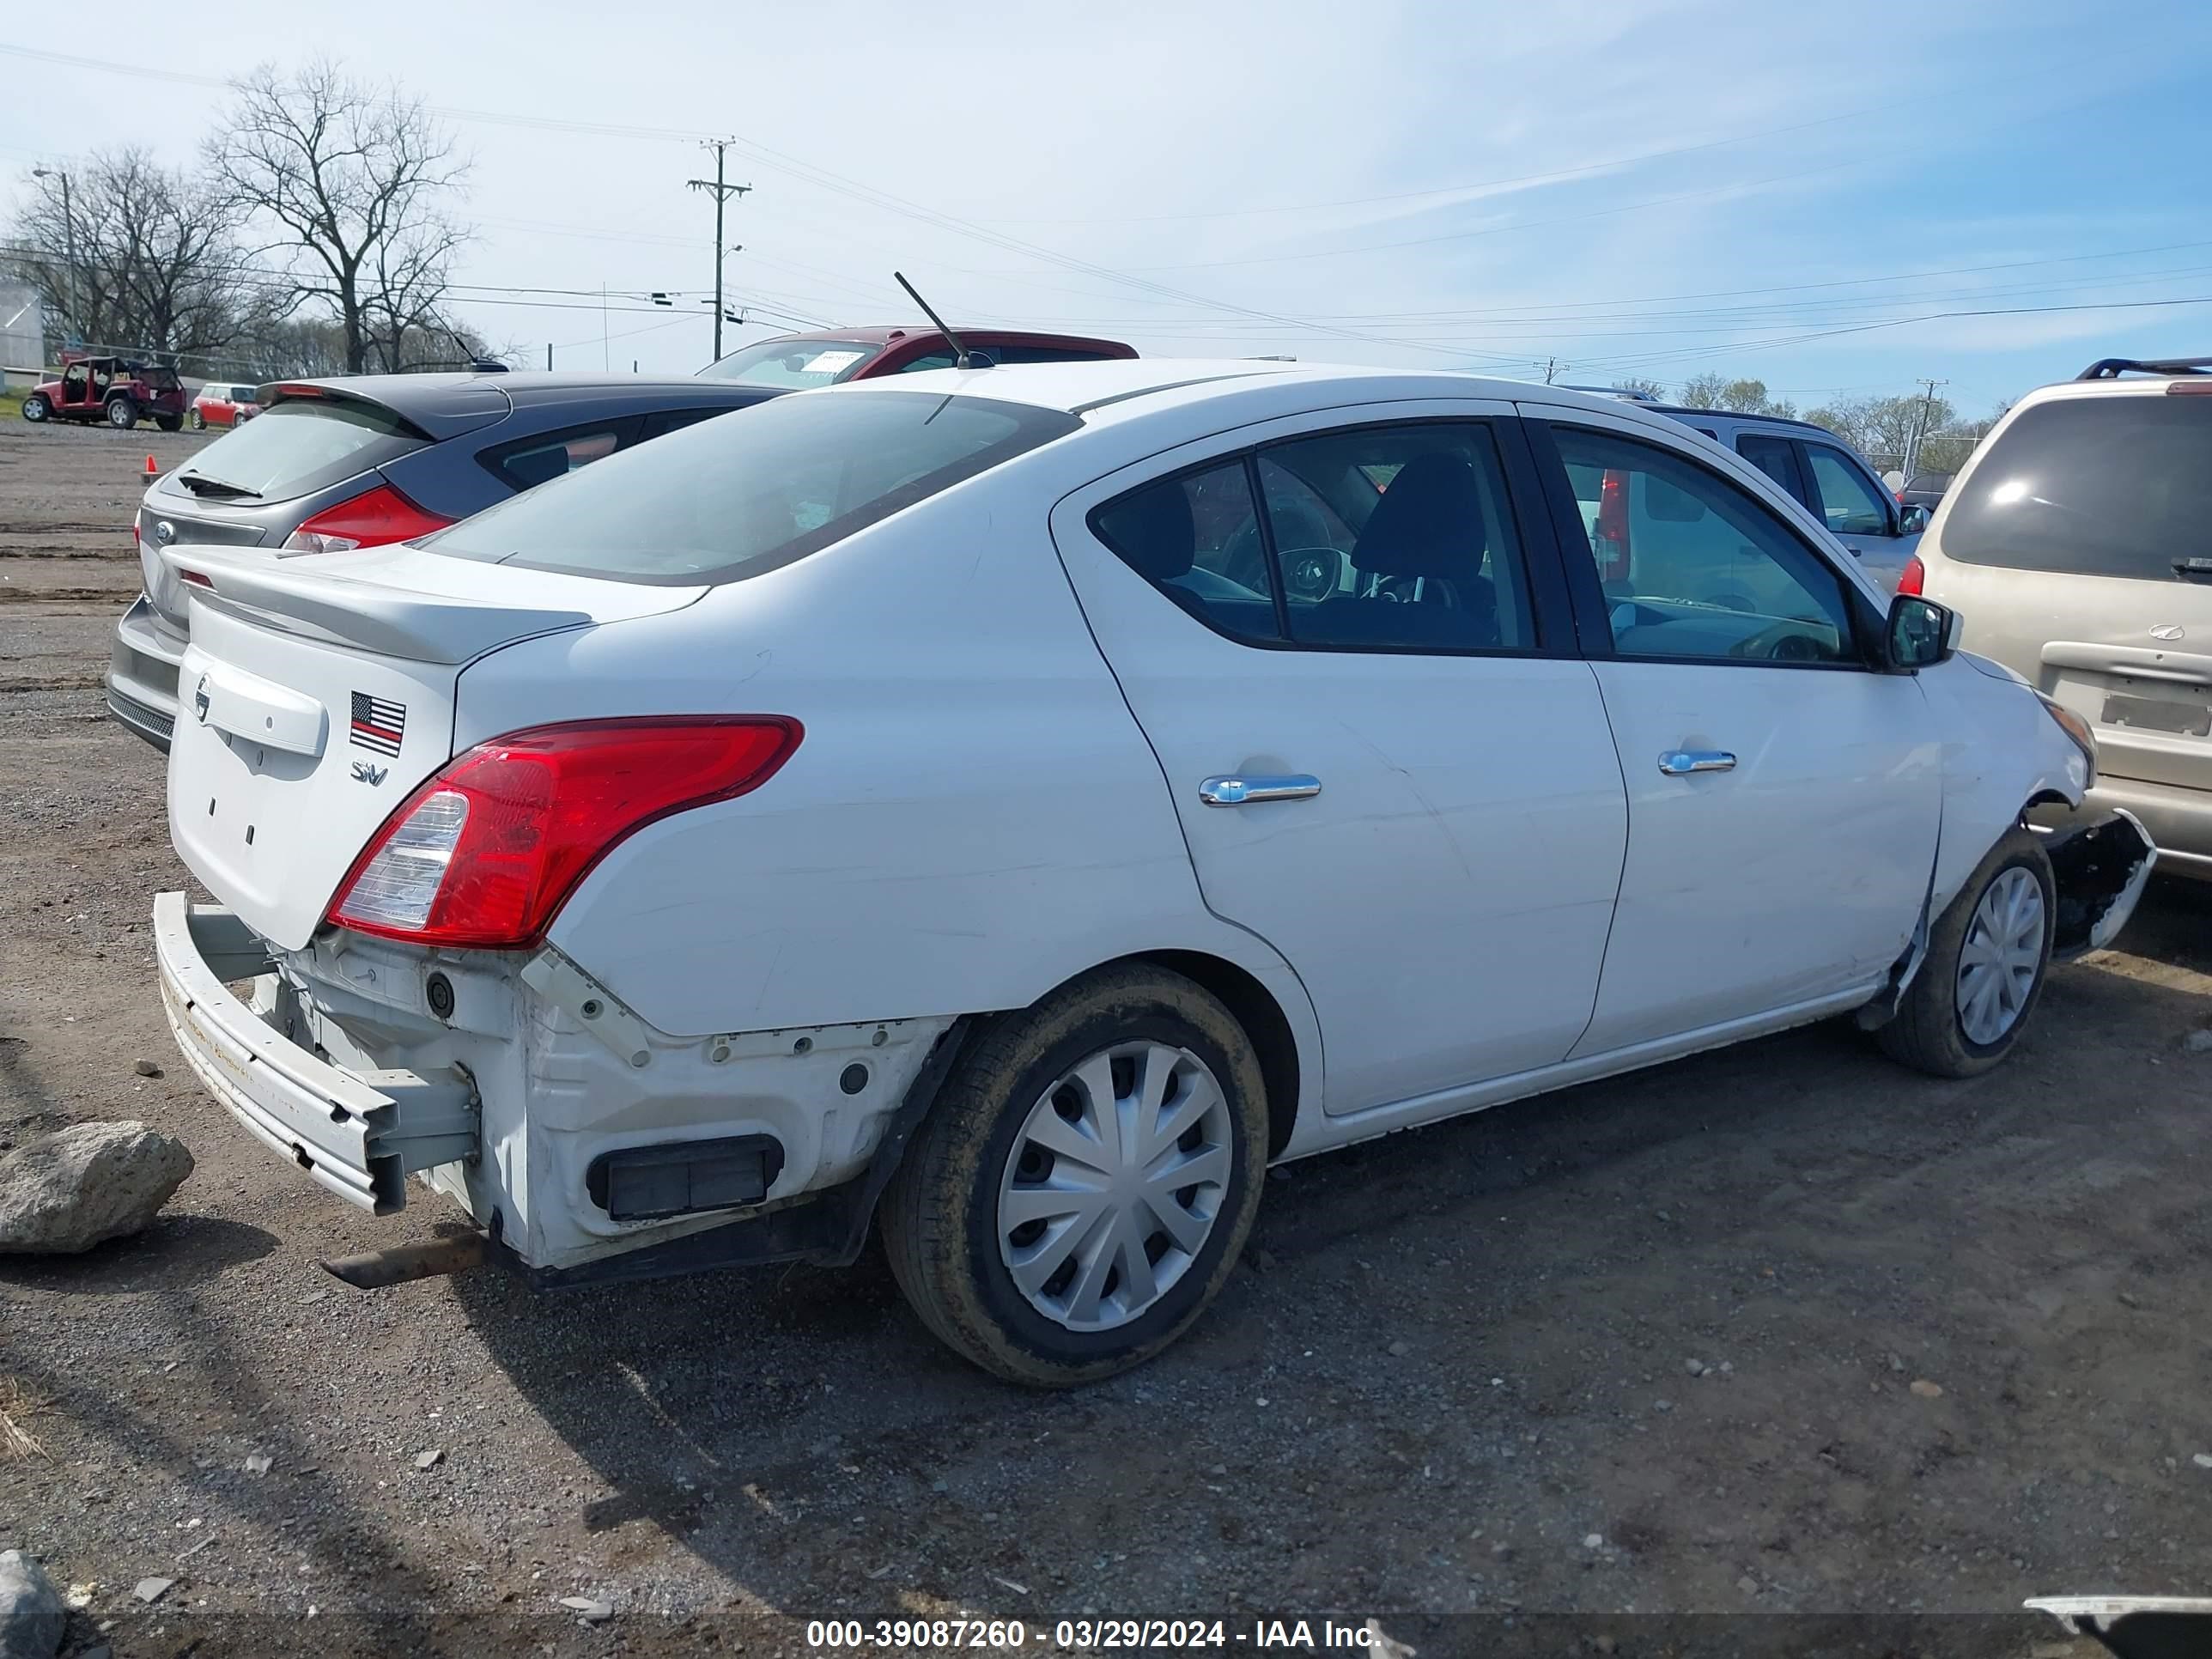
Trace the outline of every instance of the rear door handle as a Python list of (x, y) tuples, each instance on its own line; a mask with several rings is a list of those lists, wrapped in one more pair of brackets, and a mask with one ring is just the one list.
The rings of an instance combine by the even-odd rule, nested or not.
[(1231, 806), (1312, 798), (1321, 793), (1321, 781), (1309, 774), (1245, 776), (1225, 775), (1207, 777), (1197, 787), (1200, 801), (1211, 806)]
[(1728, 751), (1679, 750), (1662, 753), (1658, 758), (1658, 769), (1664, 775), (1672, 776), (1733, 769), (1737, 763), (1735, 755)]

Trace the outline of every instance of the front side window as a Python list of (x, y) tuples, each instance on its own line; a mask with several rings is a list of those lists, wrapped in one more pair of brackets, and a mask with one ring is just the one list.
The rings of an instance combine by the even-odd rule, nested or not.
[(1727, 480), (1672, 451), (1597, 431), (1559, 427), (1553, 432), (1604, 592), (1613, 648), (1621, 657), (1752, 662), (1850, 663), (1858, 660), (1841, 579), (1773, 514)]
[(1825, 522), (1831, 532), (1839, 535), (1885, 536), (1890, 532), (1889, 513), (1874, 484), (1845, 456), (1830, 446), (1809, 442), (1804, 447)]
[(774, 398), (641, 445), (488, 508), (422, 544), (445, 556), (639, 582), (678, 584), (732, 581), (808, 555), (1082, 426), (1079, 418), (1059, 410), (986, 398), (854, 387), (818, 396)]
[[(1234, 638), (1322, 648), (1443, 652), (1528, 650), (1534, 644), (1526, 576), (1494, 443), (1485, 424), (1440, 422), (1351, 428), (1275, 444), (1144, 487), (1097, 509), (1091, 522), (1104, 544), (1182, 607)], [(1261, 497), (1255, 511), (1251, 481), (1256, 476)]]

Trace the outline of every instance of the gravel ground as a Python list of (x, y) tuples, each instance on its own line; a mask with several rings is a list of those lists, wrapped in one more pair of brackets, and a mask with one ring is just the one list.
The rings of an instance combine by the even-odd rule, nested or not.
[(19, 1386), (40, 1452), (0, 1464), (0, 1537), (84, 1592), (64, 1653), (807, 1651), (807, 1620), (981, 1616), (1026, 1621), (1033, 1650), (1057, 1617), (1222, 1618), (1229, 1649), (1261, 1617), (1366, 1619), (1422, 1652), (1793, 1653), (2087, 1655), (2015, 1610), (2038, 1593), (2203, 1591), (2212, 1549), (2212, 1293), (2205, 1205), (2212, 1055), (2183, 1047), (2212, 1017), (2212, 895), (2158, 886), (2118, 950), (2057, 971), (2024, 1050), (1990, 1077), (1941, 1085), (1892, 1068), (1847, 1030), (1824, 1026), (1376, 1142), (1276, 1172), (1245, 1268), (1197, 1332), (1145, 1371), (1067, 1396), (1016, 1393), (952, 1360), (902, 1308), (884, 1269), (755, 1271), (542, 1298), (494, 1272), (360, 1294), (323, 1275), (317, 1256), (432, 1237), (455, 1218), (430, 1197), (383, 1223), (353, 1212), (251, 1142), (192, 1085), (166, 1033), (149, 946), (150, 896), (186, 880), (165, 838), (161, 757), (99, 714), (108, 628), (137, 583), (127, 524), (145, 452), (173, 465), (191, 440), (6, 427), (0, 442), (0, 1146), (82, 1118), (141, 1117), (188, 1143), (198, 1167), (156, 1227), (77, 1260), (0, 1262), (0, 1403)]

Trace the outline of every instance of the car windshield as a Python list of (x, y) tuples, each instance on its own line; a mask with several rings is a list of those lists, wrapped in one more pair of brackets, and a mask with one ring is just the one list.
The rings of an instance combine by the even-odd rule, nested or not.
[(496, 505), (430, 538), (422, 545), (452, 556), (642, 583), (726, 582), (793, 562), (1081, 426), (1065, 412), (985, 398), (853, 388), (824, 394), (770, 399), (642, 444)]
[(214, 479), (268, 500), (289, 499), (335, 483), (422, 447), (424, 441), (410, 433), (392, 413), (376, 407), (333, 400), (298, 398), (279, 402), (251, 422), (239, 424), (193, 456), (176, 477)]
[(2033, 571), (2174, 580), (2176, 558), (2204, 552), (2207, 524), (2212, 524), (2212, 397), (2154, 394), (2057, 398), (2020, 411), (1960, 485), (1950, 490), (1942, 550), (1945, 556), (1970, 563)]
[(726, 356), (701, 373), (702, 378), (767, 387), (807, 388), (823, 386), (850, 375), (884, 350), (883, 344), (859, 340), (783, 339), (762, 342)]

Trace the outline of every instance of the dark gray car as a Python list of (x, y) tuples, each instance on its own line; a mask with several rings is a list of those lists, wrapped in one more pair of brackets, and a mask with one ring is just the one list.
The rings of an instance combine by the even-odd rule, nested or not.
[(261, 414), (203, 448), (145, 491), (136, 526), (146, 590), (119, 621), (106, 690), (112, 717), (166, 751), (176, 714), (179, 665), (188, 641), (185, 600), (160, 553), (179, 544), (262, 548), (276, 558), (411, 539), (612, 453), (696, 422), (779, 395), (770, 389), (704, 380), (562, 374), (434, 374), (277, 382), (260, 388)]

